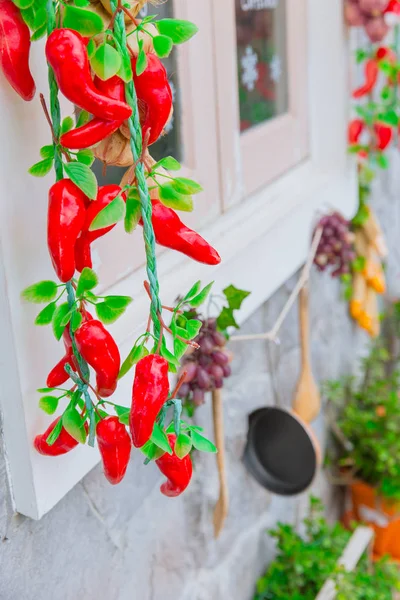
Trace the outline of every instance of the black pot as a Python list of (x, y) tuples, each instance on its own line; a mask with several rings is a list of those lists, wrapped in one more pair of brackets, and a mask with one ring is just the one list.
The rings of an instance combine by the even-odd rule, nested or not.
[(313, 481), (319, 461), (318, 448), (308, 427), (295, 414), (283, 409), (272, 407), (255, 410), (249, 417), (249, 428), (247, 442), (243, 458), (245, 466), (258, 483), (271, 492), (279, 495), (290, 496), (298, 494), (306, 490)]

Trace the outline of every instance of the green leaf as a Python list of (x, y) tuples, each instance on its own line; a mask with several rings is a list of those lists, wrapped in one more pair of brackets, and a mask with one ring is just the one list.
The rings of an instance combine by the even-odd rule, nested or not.
[(179, 193), (184, 195), (188, 195), (197, 194), (203, 191), (202, 186), (195, 181), (191, 179), (179, 177), (174, 179), (171, 183), (174, 189)]
[(77, 160), (82, 163), (88, 166), (91, 166), (95, 159), (93, 151), (89, 149), (85, 149), (79, 151), (76, 156)]
[(119, 309), (110, 307), (107, 302), (103, 301), (95, 305), (95, 310), (98, 317), (104, 324), (112, 324), (125, 312), (126, 308), (121, 308)]
[(388, 169), (389, 165), (389, 161), (387, 157), (382, 153), (381, 153), (377, 155), (376, 160), (378, 166), (382, 169)]
[(52, 301), (56, 297), (57, 293), (57, 284), (53, 281), (47, 280), (43, 280), (26, 288), (21, 294), (22, 298), (28, 302), (37, 303), (44, 303)]
[(186, 352), (188, 349), (188, 345), (176, 338), (174, 340), (174, 350), (175, 358), (179, 360)]
[(66, 133), (74, 128), (74, 119), (73, 121), (72, 117), (69, 116), (64, 118), (61, 124), (60, 134), (62, 135)]
[(47, 438), (46, 441), (49, 446), (53, 445), (59, 436), (61, 432), (62, 428), (62, 418), (60, 418), (57, 422), (55, 426)]
[(37, 316), (35, 320), (35, 325), (42, 326), (47, 325), (51, 323), (55, 312), (57, 307), (56, 302), (51, 302), (53, 303), (48, 304)]
[(58, 406), (59, 398), (54, 396), (43, 396), (39, 401), (39, 408), (48, 414), (54, 414), (56, 411)]
[(110, 296), (105, 296), (104, 300), (110, 308), (118, 309), (125, 308), (133, 301), (132, 297), (128, 296)]
[(149, 461), (154, 460), (156, 460), (165, 454), (165, 452), (151, 441), (148, 441), (141, 449), (140, 447), (141, 452), (143, 452)]
[(139, 76), (146, 70), (147, 66), (147, 56), (143, 49), (143, 40), (139, 40), (139, 51), (136, 64), (136, 72), (137, 76)]
[(136, 227), (140, 220), (141, 216), (141, 205), (140, 201), (135, 198), (132, 194), (129, 194), (127, 198), (126, 204), (126, 208), (124, 224), (125, 230), (127, 233), (131, 233)]
[(189, 291), (184, 297), (182, 303), (188, 302), (198, 294), (200, 290), (201, 286), (201, 282), (199, 279), (192, 287)]
[(221, 312), (217, 319), (217, 325), (218, 329), (223, 331), (229, 327), (234, 327), (238, 329), (240, 328), (236, 321), (233, 314), (233, 309), (224, 307)]
[(78, 281), (76, 292), (76, 296), (79, 298), (83, 297), (84, 292), (89, 291), (96, 287), (98, 283), (98, 278), (95, 272), (91, 268), (85, 267), (82, 271)]
[(38, 393), (42, 393), (46, 394), (55, 390), (55, 388), (43, 387), (45, 388), (39, 388), (36, 390)]
[(118, 377), (120, 379), (125, 376), (134, 365), (138, 363), (141, 359), (149, 354), (148, 349), (142, 344), (140, 345), (135, 345), (132, 349), (123, 363), (120, 370)]
[(209, 440), (203, 436), (198, 433), (197, 431), (191, 430), (191, 437), (193, 446), (198, 450), (202, 452), (212, 453), (216, 453), (217, 449), (213, 443)]
[(155, 24), (160, 34), (165, 35), (171, 38), (174, 44), (180, 44), (185, 42), (192, 38), (198, 31), (198, 27), (190, 21), (169, 18), (158, 20)]
[(170, 446), (167, 435), (157, 422), (154, 423), (153, 433), (150, 440), (165, 452), (171, 455), (174, 454)]
[(94, 12), (69, 5), (64, 5), (63, 27), (66, 28), (72, 29), (79, 32), (82, 36), (89, 37), (94, 36), (104, 31), (104, 24), (102, 18)]
[(40, 154), (43, 159), (52, 159), (54, 156), (55, 151), (54, 150), (54, 146), (52, 145), (46, 145), (41, 148), (40, 149)]
[(123, 198), (119, 195), (109, 204), (98, 213), (92, 222), (89, 228), (89, 231), (93, 231), (105, 228), (114, 225), (120, 221), (124, 219), (126, 208)]
[(181, 459), (188, 455), (192, 447), (192, 441), (190, 437), (184, 433), (180, 433), (176, 441), (174, 450), (176, 455)]
[(70, 408), (65, 411), (62, 417), (62, 424), (65, 429), (74, 439), (80, 443), (85, 444), (87, 435), (84, 425), (86, 419), (81, 417), (81, 416), (74, 408)]
[(72, 310), (69, 310), (60, 322), (60, 327), (61, 327), (65, 328), (70, 322), (73, 315), (75, 311), (75, 309), (70, 309)]
[(159, 187), (159, 198), (162, 203), (166, 206), (175, 210), (179, 210), (187, 212), (193, 212), (193, 200), (190, 196), (179, 194), (174, 188), (172, 183), (167, 183)]
[(67, 317), (65, 316), (70, 313), (70, 311), (68, 303), (64, 303), (58, 306), (53, 316), (52, 325), (54, 334), (57, 340), (61, 339), (64, 330), (66, 325), (62, 325), (63, 320)]
[(89, 122), (90, 118), (90, 114), (86, 111), (85, 110), (81, 110), (77, 121), (76, 128), (78, 128), (84, 125)]
[(13, 0), (14, 4), (20, 9), (26, 9), (33, 5), (33, 4), (35, 0)]
[(65, 172), (70, 178), (83, 192), (86, 196), (92, 200), (96, 199), (98, 188), (96, 177), (89, 167), (79, 162), (71, 162), (64, 165)]
[(202, 326), (202, 322), (199, 320), (195, 319), (191, 319), (187, 321), (186, 325), (187, 339), (191, 340), (195, 338), (198, 334)]
[(153, 44), (155, 52), (160, 58), (164, 58), (169, 56), (171, 51), (173, 47), (173, 42), (171, 38), (167, 36), (163, 35), (158, 35), (153, 37)]
[(53, 162), (53, 158), (48, 158), (50, 159), (45, 159), (36, 163), (30, 167), (28, 171), (30, 174), (36, 177), (42, 177), (49, 173), (52, 168)]
[(46, 23), (44, 24), (36, 30), (34, 32), (31, 36), (31, 42), (34, 42), (39, 40), (43, 37), (44, 37), (47, 31), (47, 27)]
[(79, 328), (81, 324), (83, 319), (82, 314), (78, 311), (74, 311), (72, 315), (71, 322), (71, 327), (73, 332), (75, 333)]
[(179, 360), (176, 358), (168, 348), (165, 338), (163, 336), (163, 338), (160, 351), (161, 356), (166, 359), (169, 364), (169, 372), (174, 373), (175, 373), (179, 370), (180, 366)]
[(158, 167), (162, 167), (170, 171), (179, 171), (181, 168), (181, 164), (174, 158), (172, 156), (168, 156), (163, 158), (159, 161), (152, 167), (152, 172), (156, 171)]
[(366, 258), (362, 256), (358, 256), (352, 263), (352, 270), (357, 272), (361, 272), (364, 271), (366, 264)]
[(114, 409), (121, 423), (125, 425), (129, 425), (130, 408), (117, 405), (114, 405)]
[(121, 56), (117, 50), (109, 44), (100, 45), (91, 59), (91, 65), (96, 74), (103, 80), (107, 80), (117, 74), (121, 67)]
[(90, 5), (90, 1), (88, 0), (74, 0), (76, 6), (81, 7), (86, 7)]
[(207, 298), (211, 290), (214, 283), (215, 282), (211, 282), (203, 288), (199, 294), (192, 298), (189, 302), (191, 307), (196, 308), (197, 308), (202, 305)]
[(239, 289), (232, 285), (231, 285), (223, 290), (223, 292), (228, 301), (229, 307), (235, 310), (239, 310), (244, 300), (249, 296), (251, 292), (244, 291)]
[(124, 53), (121, 55), (120, 53), (121, 59), (121, 66), (117, 74), (125, 83), (129, 83), (132, 79), (133, 76), (132, 67), (129, 55), (128, 56)]
[(395, 110), (391, 109), (384, 113), (380, 113), (378, 116), (378, 120), (386, 124), (395, 126), (397, 127), (399, 123), (399, 118)]

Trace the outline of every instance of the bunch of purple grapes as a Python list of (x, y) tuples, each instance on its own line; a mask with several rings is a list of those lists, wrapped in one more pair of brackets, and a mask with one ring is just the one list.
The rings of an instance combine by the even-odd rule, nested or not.
[(195, 350), (184, 357), (181, 368), (181, 373), (186, 372), (183, 383), (179, 391), (178, 396), (187, 403), (192, 403), (195, 407), (199, 406), (205, 402), (205, 393), (223, 387), (223, 380), (231, 375), (231, 368), (229, 364), (232, 358), (232, 354), (225, 349), (226, 339), (222, 332), (217, 331), (216, 319), (209, 319), (202, 320), (203, 324), (199, 335), (195, 340), (199, 345), (199, 349)]
[(343, 216), (336, 212), (332, 214), (324, 216), (319, 222), (318, 227), (323, 227), (322, 236), (314, 259), (314, 263), (319, 271), (324, 271), (329, 267), (333, 269), (332, 276), (334, 277), (346, 274), (351, 271), (351, 263), (355, 260), (356, 256), (354, 248), (354, 234), (350, 230), (350, 222), (346, 220)]
[(368, 36), (373, 43), (382, 41), (389, 31), (389, 27), (385, 20), (385, 14), (388, 9), (390, 4), (389, 0), (345, 0), (345, 16), (347, 23), (351, 26), (363, 26)]

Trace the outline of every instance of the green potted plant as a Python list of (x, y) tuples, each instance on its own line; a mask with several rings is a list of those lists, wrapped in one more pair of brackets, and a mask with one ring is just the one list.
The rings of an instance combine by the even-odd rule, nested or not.
[[(325, 594), (331, 582), (337, 600), (393, 600), (395, 589), (399, 589), (399, 577), (397, 567), (384, 559), (377, 561), (372, 570), (365, 547), (361, 548), (362, 557), (353, 571), (346, 570), (349, 566), (344, 559), (340, 560), (345, 550), (347, 555), (351, 554), (350, 547), (352, 534), (339, 523), (330, 525), (322, 515), (323, 505), (317, 498), (311, 498), (309, 515), (303, 522), (305, 532), (304, 536), (297, 533), (292, 525), (280, 524), (269, 533), (277, 539), (277, 555), (264, 574), (257, 582), (254, 600), (317, 600), (334, 596)], [(353, 564), (357, 562), (358, 555)]]

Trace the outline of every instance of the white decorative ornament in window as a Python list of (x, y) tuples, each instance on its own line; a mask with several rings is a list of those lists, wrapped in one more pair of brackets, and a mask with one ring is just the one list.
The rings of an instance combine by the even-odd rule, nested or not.
[(256, 83), (259, 77), (257, 66), (258, 62), (258, 58), (257, 54), (251, 46), (247, 46), (244, 55), (241, 60), (242, 72), (241, 80), (244, 87), (249, 91), (253, 91)]
[(243, 11), (256, 10), (271, 9), (275, 9), (278, 5), (279, 0), (241, 0), (241, 7)]
[(271, 60), (270, 63), (270, 79), (276, 83), (280, 80), (282, 73), (282, 62), (279, 56), (278, 55), (274, 55)]

